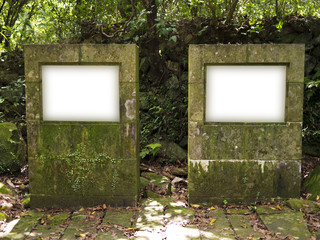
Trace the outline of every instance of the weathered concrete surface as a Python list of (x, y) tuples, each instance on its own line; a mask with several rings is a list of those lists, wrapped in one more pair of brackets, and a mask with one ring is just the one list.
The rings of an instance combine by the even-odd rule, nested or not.
[[(87, 237), (91, 239), (130, 239), (145, 240), (164, 239), (171, 240), (184, 239), (215, 240), (222, 239), (226, 240), (241, 239), (257, 239), (267, 237), (259, 232), (256, 225), (259, 218), (255, 218), (254, 214), (246, 209), (229, 209), (226, 213), (224, 209), (207, 209), (203, 207), (199, 209), (186, 207), (185, 203), (176, 201), (172, 198), (159, 198), (157, 199), (146, 199), (142, 201), (141, 208), (101, 208), (97, 210), (80, 210), (76, 212), (66, 211), (52, 215), (47, 212), (37, 212), (31, 210), (25, 214), (11, 232), (5, 239), (38, 239), (48, 237), (51, 239), (74, 239)], [(288, 208), (273, 208), (266, 206), (258, 206), (257, 210), (259, 217), (264, 221), (259, 224), (264, 224), (274, 237), (279, 236), (284, 237), (289, 234), (296, 239), (308, 239), (311, 235), (307, 228), (301, 212), (292, 210)]]
[(32, 229), (32, 231), (30, 235), (30, 237), (37, 236), (40, 238), (48, 238), (54, 235), (59, 237), (63, 235), (65, 228), (64, 224), (66, 222), (70, 215), (69, 213), (61, 213), (53, 216), (49, 214), (44, 215), (42, 218), (38, 219), (38, 225)]
[[(304, 45), (294, 44), (279, 44), (211, 45), (202, 44), (189, 46), (189, 92), (188, 98), (189, 102), (188, 115), (188, 157), (189, 179), (188, 191), (189, 203), (214, 203), (221, 204), (224, 199), (230, 203), (246, 203), (269, 200), (273, 198), (287, 198), (298, 197), (300, 192), (300, 176), (302, 143), (301, 139), (302, 119), (304, 68)], [(245, 122), (231, 123), (208, 122), (205, 118), (206, 114), (206, 65), (236, 65), (240, 64), (249, 65), (259, 64), (286, 65), (286, 78), (285, 121), (281, 123), (249, 123)]]
[(257, 229), (253, 222), (252, 221), (251, 215), (244, 215), (232, 214), (228, 216), (230, 223), (233, 227), (235, 233), (238, 238), (245, 239), (249, 238), (254, 239), (259, 239), (265, 235), (261, 233), (256, 230)]
[(290, 235), (295, 239), (307, 239), (311, 237), (311, 233), (309, 232), (304, 219), (303, 218), (303, 214), (300, 212), (283, 212), (285, 213), (273, 214), (263, 214), (259, 215), (261, 219), (269, 230), (280, 237), (284, 237), (288, 235)]
[(19, 222), (17, 223), (13, 229), (4, 239), (24, 239), (29, 236), (30, 236), (32, 229), (38, 225), (38, 219), (43, 217), (45, 214), (42, 212), (32, 211), (32, 210), (22, 215)]
[(214, 240), (223, 239), (228, 240), (235, 239), (235, 235), (233, 230), (223, 210), (222, 209), (218, 209), (213, 211), (212, 211), (209, 216), (210, 221), (214, 221), (214, 223), (212, 224), (201, 224), (199, 228), (201, 237), (202, 240)]
[[(30, 178), (31, 208), (42, 207), (61, 207), (78, 209), (82, 206), (92, 206), (104, 203), (116, 206), (133, 206), (137, 203), (139, 191), (139, 99), (138, 47), (132, 44), (88, 45), (84, 44), (64, 45), (54, 44), (56, 45), (25, 45), (26, 106), (26, 113), (28, 137), (28, 158)], [(120, 122), (82, 122), (78, 121), (68, 122), (59, 121), (55, 122), (43, 120), (41, 84), (42, 80), (41, 67), (45, 64), (50, 65), (60, 64), (91, 65), (96, 64), (119, 65), (119, 82)]]

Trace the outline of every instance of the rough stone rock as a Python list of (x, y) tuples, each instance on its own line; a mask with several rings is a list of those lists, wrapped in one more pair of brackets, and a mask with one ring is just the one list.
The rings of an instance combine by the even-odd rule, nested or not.
[(177, 144), (173, 142), (161, 142), (162, 147), (161, 148), (161, 155), (166, 158), (176, 161), (177, 160), (184, 160), (187, 158), (187, 154), (186, 151)]
[(143, 188), (149, 185), (150, 181), (150, 180), (144, 177), (140, 177), (140, 188)]
[(5, 123), (0, 123), (0, 160), (1, 158), (0, 165), (0, 172), (13, 172), (19, 170), (24, 164), (24, 155), (25, 157), (24, 151), (24, 147), (18, 136), (17, 132), (17, 128), (15, 124), (7, 122), (3, 122)]
[(140, 175), (145, 178), (150, 180), (150, 183), (152, 183), (156, 186), (162, 187), (161, 186), (168, 184), (169, 181), (170, 183), (170, 179), (164, 176), (156, 174), (157, 173), (148, 172), (144, 172)]
[(174, 186), (178, 183), (182, 182), (186, 182), (185, 179), (177, 177), (175, 177), (172, 181), (171, 183), (173, 187)]
[(0, 212), (0, 221), (9, 220), (9, 216), (7, 214)]
[(170, 169), (172, 170), (170, 171), (172, 175), (185, 177), (186, 176), (188, 175), (188, 171), (186, 169), (182, 168), (172, 168), (174, 169)]
[(149, 198), (159, 198), (160, 196), (160, 195), (150, 190), (146, 190), (146, 196)]
[(312, 195), (308, 198), (311, 200), (313, 200), (317, 198), (318, 195), (320, 198), (320, 166), (318, 166), (312, 171), (306, 179), (305, 182), (304, 187), (307, 192), (311, 194)]
[[(148, 172), (144, 172), (140, 175), (148, 180), (149, 180), (149, 182), (154, 188), (162, 191), (162, 194), (169, 195), (170, 195), (172, 191), (171, 188), (171, 183), (170, 179), (164, 176), (159, 175), (155, 173)], [(158, 193), (154, 193), (158, 195), (155, 195), (150, 192), (146, 191), (147, 198), (148, 197), (159, 197), (159, 195)]]
[(319, 211), (320, 207), (320, 205), (316, 204), (317, 203), (309, 200), (295, 199), (289, 199), (288, 201), (287, 199), (287, 204), (290, 208), (294, 210), (299, 211), (302, 209), (310, 209), (314, 211)]
[(0, 183), (0, 194), (11, 194), (11, 191), (2, 183)]

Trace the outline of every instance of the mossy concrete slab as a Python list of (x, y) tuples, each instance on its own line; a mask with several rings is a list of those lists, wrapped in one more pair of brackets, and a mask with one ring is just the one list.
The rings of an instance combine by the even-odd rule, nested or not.
[(295, 212), (291, 209), (285, 206), (276, 206), (272, 205), (270, 206), (257, 206), (256, 209), (257, 214), (261, 215), (266, 214), (275, 214), (287, 213), (291, 213)]
[(64, 232), (65, 228), (64, 223), (66, 222), (70, 215), (69, 213), (60, 213), (53, 216), (47, 214), (40, 222), (36, 227), (34, 227), (30, 235), (38, 236), (41, 238), (60, 239), (60, 238)]
[(74, 239), (81, 233), (89, 233), (94, 234), (97, 232), (97, 228), (98, 224), (100, 224), (102, 220), (103, 212), (92, 212), (78, 211), (80, 212), (75, 212), (71, 215), (71, 219), (69, 224), (64, 233), (61, 239), (69, 240), (70, 239)]
[(300, 239), (302, 240), (310, 238), (312, 236), (308, 229), (305, 221), (301, 212), (284, 212), (286, 213), (274, 214), (261, 214), (259, 215), (261, 219), (265, 225), (268, 229), (269, 230), (275, 234), (279, 233), (279, 237), (284, 237), (288, 235), (290, 235), (295, 239)]
[(182, 207), (176, 206), (177, 207), (170, 206), (165, 209), (164, 219), (165, 218), (167, 223), (169, 224), (172, 223), (176, 225), (185, 225), (192, 221), (193, 217), (194, 219), (195, 212), (194, 210), (186, 207)]
[(164, 216), (165, 206), (169, 205), (173, 200), (173, 198), (157, 198), (153, 199), (143, 199), (141, 203), (142, 209), (138, 214), (137, 216), (137, 220), (136, 227), (144, 231), (160, 231), (160, 229), (163, 229), (164, 225)]
[(169, 224), (167, 225), (166, 226), (166, 233), (165, 231), (166, 239), (169, 240), (175, 240), (179, 239), (194, 240), (201, 240), (200, 232), (196, 225), (192, 225), (184, 226), (173, 224)]
[(160, 231), (158, 230), (164, 227), (164, 221), (163, 208), (158, 206), (159, 207), (155, 206), (154, 207), (150, 206), (151, 207), (144, 207), (138, 214), (137, 218), (136, 227), (142, 230), (149, 231)]
[(252, 223), (252, 219), (250, 215), (236, 215), (232, 214), (227, 216), (232, 226), (234, 231), (238, 238), (243, 239), (249, 239), (247, 238), (253, 239), (257, 239), (257, 240), (264, 237), (264, 234), (254, 230)]
[(188, 196), (190, 203), (207, 203), (222, 204), (225, 199), (230, 203), (243, 204), (250, 204), (256, 201), (265, 201), (279, 197), (286, 198), (299, 196), (300, 192), (300, 169), (301, 165), (300, 161), (281, 161), (271, 160), (267, 161), (239, 160), (189, 160)]
[(135, 237), (132, 239), (137, 240), (163, 240), (165, 236), (163, 232), (148, 231), (146, 230), (144, 231), (138, 231), (135, 233)]
[[(211, 211), (209, 214), (209, 223), (203, 223), (200, 225), (200, 229), (201, 239), (210, 240), (219, 240), (217, 239), (234, 240), (235, 236), (233, 231), (227, 219), (223, 210), (221, 209), (216, 209), (218, 210)], [(214, 223), (210, 224), (210, 222), (214, 219), (215, 219)]]
[(127, 228), (134, 228), (136, 224), (136, 217), (137, 213), (135, 210), (127, 209), (118, 209), (110, 210), (108, 209), (105, 213), (104, 219), (103, 220), (103, 224), (106, 225), (118, 225)]
[(306, 209), (314, 211), (319, 211), (320, 209), (320, 203), (313, 201), (309, 200), (295, 199), (289, 199), (288, 201), (287, 199), (287, 204), (290, 208), (294, 210), (299, 211), (302, 209)]
[(158, 207), (162, 208), (169, 205), (175, 201), (175, 199), (171, 197), (166, 197), (168, 198), (156, 198), (142, 199), (141, 202), (141, 206), (144, 207)]
[(20, 221), (16, 224), (12, 230), (4, 239), (25, 239), (25, 237), (29, 236), (33, 228), (38, 225), (39, 219), (41, 219), (45, 214), (46, 213), (31, 210), (27, 212), (20, 217)]
[(231, 215), (232, 214), (237, 214), (244, 215), (248, 215), (252, 213), (253, 212), (246, 208), (230, 208), (228, 209)]
[(105, 232), (99, 232), (95, 238), (93, 239), (98, 240), (107, 240), (105, 239), (112, 240), (125, 240), (130, 239), (130, 238), (124, 235), (123, 231), (118, 230), (118, 229), (113, 228)]

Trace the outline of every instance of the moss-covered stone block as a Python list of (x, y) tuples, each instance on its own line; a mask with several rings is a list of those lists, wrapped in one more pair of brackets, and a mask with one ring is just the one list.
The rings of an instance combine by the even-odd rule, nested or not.
[(15, 124), (9, 122), (0, 123), (0, 160), (1, 158), (0, 165), (0, 172), (14, 172), (19, 170), (24, 165), (25, 161), (25, 151), (24, 146), (18, 135), (18, 130)]
[(40, 121), (41, 105), (41, 86), (40, 82), (31, 82), (27, 84), (25, 89), (26, 93), (26, 103), (27, 101), (26, 108), (26, 118), (30, 120), (37, 121), (39, 122)]
[(118, 64), (121, 63), (120, 74), (120, 82), (137, 82), (137, 76), (139, 73), (138, 49), (135, 45), (129, 44), (125, 44), (117, 45), (119, 44), (97, 45), (93, 45), (87, 44), (89, 45), (80, 45), (81, 53), (81, 62), (95, 63), (99, 63), (101, 62)]
[(270, 231), (280, 237), (284, 237), (288, 236), (288, 234), (294, 238), (295, 239), (309, 239), (311, 238), (311, 234), (308, 229), (305, 221), (303, 217), (303, 213), (301, 212), (286, 212), (288, 213), (272, 214), (265, 214), (259, 215), (259, 216), (265, 225), (268, 229)]
[(299, 174), (300, 165), (300, 161), (259, 161), (237, 160), (189, 160), (189, 180), (188, 191), (190, 203), (200, 203), (223, 204), (224, 199), (231, 203), (242, 203), (249, 204), (258, 201), (266, 201), (272, 198), (287, 198), (291, 196), (299, 196), (300, 188), (300, 172)]
[(312, 195), (308, 198), (311, 200), (315, 200), (317, 197), (318, 195), (320, 198), (320, 166), (318, 166), (309, 174), (305, 181), (304, 187), (307, 192), (311, 194)]
[(69, 213), (59, 213), (52, 216), (48, 215), (40, 220), (38, 226), (34, 227), (32, 232), (31, 232), (30, 236), (39, 236), (41, 240), (41, 238), (50, 238), (54, 237), (52, 233), (55, 233), (55, 236), (60, 236), (64, 233), (65, 229), (64, 225), (70, 215)]
[(267, 44), (249, 44), (247, 51), (247, 63), (256, 63), (279, 64), (288, 64), (287, 71), (287, 82), (304, 83), (304, 66), (305, 52), (305, 48), (303, 44), (275, 44), (271, 45)]
[(4, 239), (26, 239), (26, 237), (30, 236), (31, 233), (33, 229), (38, 223), (39, 219), (40, 219), (45, 215), (43, 214), (45, 213), (41, 212), (30, 210), (23, 214), (22, 215), (19, 222), (16, 224), (12, 230)]
[(24, 51), (25, 57), (25, 72), (26, 82), (41, 82), (41, 64), (54, 63), (69, 63), (79, 62), (79, 58), (80, 50), (79, 45), (63, 44), (54, 44), (50, 45), (25, 45)]
[(232, 226), (234, 231), (238, 238), (243, 239), (249, 239), (247, 238), (258, 240), (264, 237), (265, 235), (252, 227), (255, 225), (251, 224), (252, 219), (250, 215), (230, 215), (226, 217), (229, 219), (230, 223)]
[(205, 91), (204, 86), (203, 84), (199, 84), (195, 83), (193, 84), (189, 84), (189, 90), (190, 88), (189, 95), (189, 99), (194, 102), (192, 102), (189, 107), (189, 114), (193, 114), (189, 117), (191, 121), (199, 122), (204, 121), (204, 101)]
[(203, 153), (204, 155), (203, 146), (203, 137), (207, 137), (205, 136), (203, 136), (203, 124), (198, 122), (194, 122), (189, 120), (188, 127), (188, 158), (191, 159), (203, 159)]
[(320, 203), (316, 202), (317, 201), (305, 200), (294, 198), (291, 199), (287, 200), (286, 204), (292, 209), (298, 211), (300, 211), (302, 209), (306, 209), (311, 210), (316, 212), (320, 210)]
[(286, 124), (267, 124), (251, 125), (247, 124), (239, 125), (232, 124), (216, 125), (203, 125), (203, 155), (204, 159), (214, 159), (221, 160), (225, 159), (266, 160), (276, 160), (280, 159), (289, 160), (297, 160), (301, 159), (302, 145), (302, 134), (301, 136), (302, 127), (301, 123), (290, 123)]
[[(31, 201), (31, 207), (76, 207), (94, 205), (104, 203), (117, 206), (126, 205), (135, 205), (138, 199), (139, 187), (139, 97), (138, 48), (134, 45), (128, 44), (122, 45), (112, 44), (108, 45), (77, 44), (73, 45), (25, 45), (26, 98), (27, 112), (28, 149)], [(56, 121), (43, 121), (42, 75), (41, 70), (43, 65), (58, 65), (119, 65), (119, 104), (120, 120), (116, 122)]]
[[(304, 45), (295, 44), (291, 45), (285, 44), (209, 45), (191, 45), (189, 49), (189, 91), (188, 96), (189, 106), (188, 119), (189, 123), (188, 127), (189, 189), (189, 202), (194, 203), (220, 203), (224, 200), (239, 202), (249, 202), (259, 200), (271, 200), (271, 198), (287, 198), (299, 196), (302, 141), (302, 122), (304, 58)], [(283, 123), (261, 122), (238, 122), (234, 123), (222, 122), (209, 122), (205, 119), (206, 113), (206, 85), (206, 67), (214, 65), (281, 65), (286, 67), (286, 90), (284, 115), (285, 119)]]
[(304, 87), (303, 83), (288, 83), (287, 96), (288, 94), (286, 106), (287, 110), (286, 114), (286, 118), (288, 122), (302, 122), (303, 114), (303, 93), (303, 87)]

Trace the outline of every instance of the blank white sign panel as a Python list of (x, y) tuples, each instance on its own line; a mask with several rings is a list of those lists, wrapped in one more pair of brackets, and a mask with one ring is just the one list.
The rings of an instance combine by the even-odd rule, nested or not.
[(206, 77), (206, 121), (209, 122), (285, 122), (286, 76), (286, 66), (231, 66), (207, 66)]
[(43, 120), (48, 121), (107, 121), (118, 122), (120, 118), (119, 101), (119, 66), (92, 66), (52, 65), (42, 66), (42, 87), (43, 109)]

